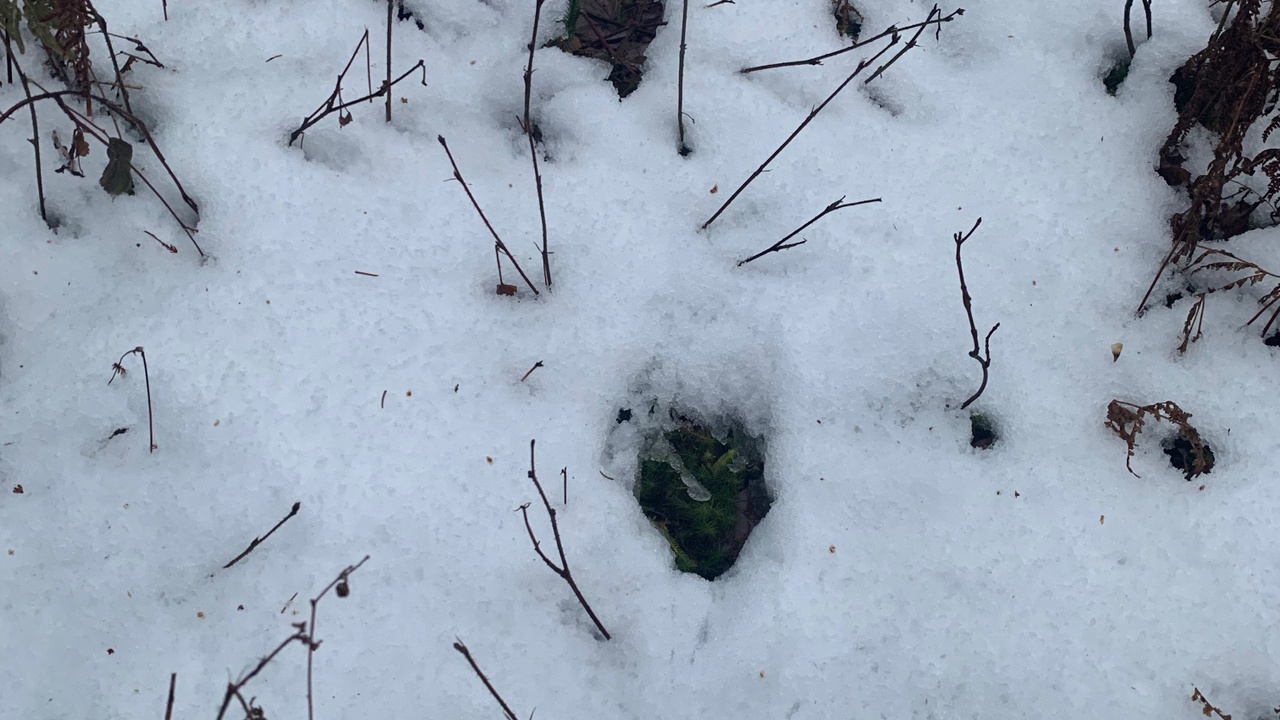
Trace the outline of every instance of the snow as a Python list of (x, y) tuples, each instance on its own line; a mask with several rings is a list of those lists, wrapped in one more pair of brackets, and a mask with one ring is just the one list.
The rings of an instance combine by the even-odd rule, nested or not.
[[(314, 679), (317, 717), (497, 717), (501, 711), (452, 644), (460, 637), (517, 715), (562, 718), (846, 718), (1199, 717), (1193, 685), (1226, 710), (1259, 717), (1280, 703), (1280, 579), (1276, 352), (1245, 327), (1256, 294), (1214, 296), (1202, 341), (1177, 355), (1184, 306), (1132, 314), (1168, 247), (1168, 217), (1186, 202), (1151, 170), (1173, 118), (1171, 72), (1206, 40), (1216, 20), (1199, 0), (1164, 1), (1118, 97), (1106, 96), (1100, 77), (1124, 51), (1120, 2), (1093, 0), (1029, 8), (1012, 0), (979, 1), (866, 87), (856, 83), (834, 100), (706, 232), (697, 228), (857, 64), (857, 52), (814, 66), (738, 75), (740, 66), (805, 57), (841, 46), (824, 0), (691, 4), (685, 88), (692, 156), (676, 154), (675, 107), (679, 6), (669, 5), (638, 91), (619, 103), (602, 64), (543, 48), (536, 53), (533, 110), (545, 136), (544, 180), (554, 286), (535, 299), (521, 282), (518, 298), (498, 297), (490, 238), (456, 181), (436, 137), (443, 134), (486, 215), (541, 291), (538, 213), (526, 143), (519, 129), (532, 2), (409, 2), (426, 29), (398, 22), (393, 49), (397, 73), (425, 59), (428, 86), (411, 77), (396, 86), (390, 126), (379, 102), (354, 108), (350, 126), (330, 117), (289, 148), (287, 134), (323, 100), (366, 27), (380, 77), (385, 7), (373, 2), (172, 3), (100, 1), (113, 30), (143, 39), (167, 68), (135, 67), (133, 103), (200, 207), (205, 264), (151, 194), (112, 199), (95, 186), (104, 151), (94, 147), (84, 180), (44, 172), (54, 233), (37, 212), (26, 111), (0, 126), (0, 550), (1, 717), (163, 717), (170, 672), (178, 673), (174, 717), (212, 717), (227, 687), (310, 617), (308, 599), (367, 553), (346, 597), (319, 603)], [(614, 417), (655, 397), (710, 415), (730, 411), (767, 440), (767, 475), (775, 502), (732, 571), (713, 583), (675, 571), (670, 550), (631, 496), (640, 434)], [(1124, 444), (1102, 425), (1109, 400), (1179, 402), (1217, 453), (1213, 473), (1188, 484), (1159, 451), (1160, 428), (1148, 430), (1127, 473)], [(995, 324), (990, 385), (974, 408), (996, 420), (1003, 437), (989, 452), (969, 448), (969, 414), (956, 409), (979, 382), (956, 276), (952, 236), (983, 217), (963, 256), (980, 332)], [(516, 508), (524, 502), (545, 550), (555, 545), (528, 474), (531, 437), (577, 583), (614, 638), (602, 641), (566, 585), (536, 557)], [(306, 717), (306, 651), (293, 645), (244, 688), (271, 718)], [(830, 215), (804, 232), (807, 244), (736, 267), (840, 197), (885, 200)], [(925, 19), (927, 4), (897, 0), (862, 6), (868, 32)], [(146, 452), (147, 399), (138, 356), (109, 387), (112, 361), (137, 345), (147, 350), (158, 450)], [(1280, 265), (1274, 228), (1231, 241), (1266, 268)], [(221, 568), (298, 502), (302, 510), (236, 566)], [(540, 38), (551, 39), (564, 3), (549, 1)], [(18, 59), (46, 87), (54, 83), (29, 53)], [(44, 105), (40, 132), (71, 126)], [(21, 86), (3, 85), (0, 107), (19, 102)], [(569, 473), (569, 505), (558, 497), (560, 467)], [(364, 92), (356, 70), (344, 96)], [(140, 147), (150, 177), (164, 175)], [(172, 256), (143, 232), (178, 246)]]

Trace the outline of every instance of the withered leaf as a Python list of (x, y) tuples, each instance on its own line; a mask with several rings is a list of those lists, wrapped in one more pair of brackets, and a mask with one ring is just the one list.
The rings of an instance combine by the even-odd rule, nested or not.
[(107, 149), (108, 161), (99, 181), (100, 186), (112, 196), (118, 196), (124, 194), (134, 194), (134, 185), (131, 170), (131, 161), (133, 150), (132, 145), (123, 139), (112, 137), (109, 141)]

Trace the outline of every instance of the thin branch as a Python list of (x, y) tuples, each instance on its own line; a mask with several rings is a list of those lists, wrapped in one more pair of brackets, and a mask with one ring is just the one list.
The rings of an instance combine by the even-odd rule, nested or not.
[(739, 186), (700, 228), (704, 230), (720, 216), (724, 211), (767, 167), (831, 101), (865, 69), (896, 44), (899, 38), (895, 33), (891, 42), (873, 56), (859, 62), (855, 69), (821, 104), (814, 108), (800, 124), (766, 160)]
[(58, 100), (67, 96), (84, 97), (98, 102), (133, 125), (143, 136), (148, 145), (169, 174), (184, 200), (193, 211), (199, 213), (198, 204), (192, 199), (168, 164), (145, 124), (130, 112), (104, 97), (86, 91), (76, 90), (62, 90), (42, 93), (20, 101), (0, 115), (0, 123), (2, 123), (23, 106), (47, 99)]
[(539, 360), (520, 378), (520, 382), (524, 382), (535, 370), (543, 366), (543, 361)]
[(548, 233), (542, 182), (538, 161), (531, 118), (531, 86), (534, 57), (541, 11), (545, 0), (536, 0), (532, 36), (528, 48), (529, 52), (527, 66), (523, 77), (525, 86), (523, 125), (529, 144), (534, 173), (539, 210), (542, 238), (541, 254), (545, 286), (550, 288), (552, 284), (548, 246)]
[(175, 699), (176, 681), (176, 672), (171, 673), (165, 716), (165, 720), (172, 720), (172, 716)]
[(255, 537), (246, 549), (238, 555), (230, 562), (223, 566), (223, 569), (228, 569), (234, 565), (254, 550), (259, 545), (267, 539), (288, 520), (297, 514), (300, 508), (300, 502), (295, 502), (292, 507), (289, 513), (282, 519), (267, 533), (260, 537)]
[(387, 0), (386, 50), (386, 85), (388, 92), (386, 96), (385, 121), (389, 124), (392, 120), (392, 96), (389, 90), (391, 86), (392, 70), (392, 28), (394, 17), (394, 0)]
[(527, 475), (533, 482), (539, 493), (550, 520), (560, 560), (559, 567), (544, 553), (532, 529), (527, 512), (530, 504), (526, 503), (520, 506), (528, 533), (537, 554), (551, 570), (567, 582), (581, 605), (607, 641), (612, 638), (587, 602), (577, 585), (568, 566), (556, 518), (556, 512), (551, 506), (536, 475), (534, 464), (534, 452), (535, 440), (530, 441), (530, 470)]
[(124, 353), (117, 362), (113, 364), (113, 372), (108, 384), (112, 382), (117, 375), (124, 376), (126, 371), (122, 364), (124, 359), (129, 355), (137, 353), (141, 358), (144, 368), (144, 377), (146, 389), (148, 410), (149, 438), (149, 452), (154, 452), (157, 448), (154, 438), (154, 431), (152, 401), (149, 379), (149, 373), (145, 353), (141, 345)]
[(308, 646), (308, 699), (309, 719), (313, 720), (312, 706), (311, 655), (320, 644), (314, 640), (314, 625), (316, 614), (316, 605), (328, 592), (336, 586), (339, 597), (346, 597), (350, 592), (348, 581), (349, 575), (359, 568), (370, 558), (367, 554), (359, 563), (347, 567), (312, 600), (311, 628), (312, 632), (308, 632), (308, 622), (293, 623), (295, 632), (279, 644), (272, 652), (262, 659), (248, 672), (237, 681), (228, 683), (222, 704), (217, 716), (217, 720), (222, 720), (232, 699), (238, 698), (246, 712), (246, 717), (254, 717), (240, 694), (243, 687), (258, 674), (287, 647), (295, 641)]
[(482, 682), (502, 708), (505, 716), (508, 720), (520, 720), (517, 716), (510, 708), (493, 686), (485, 674), (483, 673), (465, 645), (460, 638), (456, 638), (453, 646), (456, 651), (463, 655)]
[(1123, 19), (1123, 28), (1128, 49), (1131, 59), (1136, 55), (1136, 47), (1132, 36), (1131, 25), (1131, 12), (1133, 0), (1125, 0)]
[(892, 37), (896, 38), (898, 34), (933, 24), (940, 28), (941, 23), (951, 22), (954, 18), (964, 14), (964, 8), (958, 8), (950, 14), (944, 17), (933, 18), (933, 12), (930, 13), (929, 19), (920, 23), (911, 24), (900, 28), (892, 26), (879, 34), (838, 50), (802, 60), (781, 62), (743, 68), (740, 72), (744, 74), (765, 70), (804, 65), (821, 65), (823, 60), (850, 52), (887, 37)]
[[(306, 644), (310, 644), (310, 638), (306, 632), (307, 627), (306, 623), (294, 623), (295, 632), (283, 641), (265, 657), (260, 659), (256, 666), (234, 683), (229, 683), (221, 706), (217, 716), (217, 720), (222, 720), (232, 699), (239, 695), (240, 689), (257, 675), (289, 645), (296, 641)], [(243, 705), (243, 698), (240, 699)]]
[(314, 598), (310, 600), (311, 607), (310, 624), (310, 635), (308, 639), (307, 680), (307, 690), (308, 720), (314, 720), (313, 687), (313, 658), (315, 650), (319, 648), (320, 642), (315, 640), (315, 630), (317, 619), (317, 609), (319, 601), (333, 588), (337, 587), (337, 593), (339, 597), (347, 597), (350, 592), (348, 581), (349, 575), (359, 568), (370, 558), (368, 554), (356, 564), (347, 567)]
[(90, 0), (84, 0), (85, 5), (92, 15), (104, 38), (115, 74), (121, 97), (121, 103), (128, 112), (132, 113), (127, 90), (119, 63), (111, 41), (112, 34), (108, 30), (107, 24), (104, 17), (99, 13)]
[(399, 83), (415, 71), (422, 68), (421, 85), (426, 86), (425, 64), (422, 60), (393, 80), (388, 73), (388, 81), (375, 92), (371, 91), (366, 95), (346, 103), (341, 100), (341, 87), (346, 74), (350, 69), (362, 45), (365, 46), (367, 57), (369, 52), (369, 35), (366, 29), (347, 63), (338, 76), (333, 90), (328, 98), (314, 111), (304, 119), (298, 128), (291, 132), (288, 142), (290, 146), (307, 130), (331, 114), (363, 102), (371, 102), (375, 98), (389, 95), (391, 87)]
[(961, 258), (961, 248), (964, 242), (968, 240), (980, 225), (982, 219), (978, 218), (973, 227), (966, 233), (957, 232), (954, 236), (956, 247), (956, 262), (962, 293), (962, 301), (967, 316), (973, 343), (973, 349), (969, 352), (969, 356), (978, 361), (982, 369), (982, 381), (977, 391), (962, 404), (960, 409), (964, 410), (981, 396), (988, 383), (990, 360), (989, 340), (1001, 324), (995, 324), (987, 334), (985, 340), (985, 358), (981, 352), (977, 330), (972, 311), (972, 300), (964, 276)]
[(741, 266), (770, 253), (792, 248), (805, 243), (807, 240), (787, 244), (787, 241), (828, 214), (838, 210), (865, 204), (881, 202), (882, 198), (877, 198), (848, 203), (844, 203), (844, 196), (841, 198), (825, 207), (821, 212), (792, 232), (766, 249), (752, 256), (738, 262), (736, 266)]
[(678, 131), (678, 151), (680, 155), (686, 156), (692, 151), (685, 143), (685, 133), (683, 103), (684, 97), (684, 72), (686, 49), (686, 35), (689, 0), (683, 0), (682, 7), (681, 30), (678, 68), (677, 109)]
[(6, 54), (6, 60), (7, 82), (11, 84), (13, 83), (13, 65), (14, 61), (10, 43), (10, 36), (6, 28), (3, 32), (3, 36)]
[[(198, 231), (186, 223), (177, 213), (167, 200), (141, 170), (130, 161), (130, 167), (132, 171), (153, 193), (160, 201), (189, 239), (201, 257), (206, 256), (193, 234)], [(52, 98), (75, 125), (105, 146), (109, 146), (109, 140), (107, 132), (78, 111), (66, 103), (59, 95)], [(168, 169), (167, 165), (161, 157), (162, 164)], [(170, 169), (170, 176), (177, 180)], [(185, 193), (179, 185), (180, 191), (186, 197)], [(172, 251), (173, 246), (165, 245)], [(100, 97), (99, 102), (104, 102)]]
[(464, 180), (443, 136), (438, 134), (438, 141), (444, 149), (453, 167), (453, 176), (462, 187), (484, 223), (494, 238), (496, 249), (504, 254), (510, 260), (517, 271), (535, 295), (539, 295), (539, 292), (525, 273), (507, 247), (500, 238), (483, 212), (474, 196)]
[[(33, 131), (32, 143), (34, 151), (39, 207), (41, 216), (47, 226), (48, 222), (43, 184), (38, 122), (34, 101), (31, 93), (27, 76), (15, 58), (11, 61), (17, 69), (21, 83), (29, 105)], [(6, 50), (9, 56), (12, 56), (12, 50), (6, 41)], [(0, 117), (0, 122), (4, 121)]]

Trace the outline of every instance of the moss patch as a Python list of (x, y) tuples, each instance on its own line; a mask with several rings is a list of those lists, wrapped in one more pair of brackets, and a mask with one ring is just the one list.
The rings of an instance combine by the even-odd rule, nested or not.
[(1108, 94), (1112, 96), (1117, 95), (1119, 89), (1129, 74), (1131, 62), (1128, 58), (1115, 61), (1102, 80)]
[(675, 554), (677, 568), (711, 580), (721, 575), (732, 566), (753, 528), (767, 513), (771, 503), (764, 484), (760, 442), (733, 423), (720, 439), (704, 426), (682, 418), (676, 428), (661, 433), (641, 457), (640, 479), (634, 492), (645, 514), (666, 537)]
[(970, 417), (971, 425), (971, 434), (970, 445), (975, 448), (982, 449), (988, 449), (996, 443), (999, 437), (995, 424), (987, 415), (976, 413)]

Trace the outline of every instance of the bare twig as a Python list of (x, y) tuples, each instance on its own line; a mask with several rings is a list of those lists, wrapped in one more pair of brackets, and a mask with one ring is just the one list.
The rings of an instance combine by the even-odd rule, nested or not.
[[(800, 124), (783, 142), (727, 199), (700, 228), (705, 229), (717, 219), (724, 211), (767, 167), (834, 98), (838, 95), (865, 69), (871, 65), (900, 40), (899, 33), (894, 32), (889, 43), (874, 55), (861, 61), (850, 75), (820, 104), (812, 110)], [(916, 46), (918, 38), (929, 22), (917, 24), (915, 33), (902, 50), (873, 73), (864, 83), (870, 82), (882, 73), (908, 50)], [(935, 4), (928, 17), (931, 19), (940, 12)]]
[[(389, 91), (392, 84), (392, 27), (394, 19), (394, 0), (387, 0), (386, 50), (386, 87), (388, 91), (386, 94), (385, 111), (385, 121), (389, 124), (392, 120), (392, 96)], [(424, 85), (425, 83), (425, 69), (424, 71)]]
[(543, 361), (539, 360), (520, 378), (520, 382), (524, 382), (535, 370), (543, 366)]
[(159, 239), (154, 233), (144, 230), (143, 232), (154, 240), (171, 253), (175, 254), (179, 251), (176, 246)]
[(532, 36), (528, 48), (529, 52), (527, 66), (523, 77), (525, 90), (524, 103), (523, 127), (528, 139), (534, 174), (539, 210), (542, 238), (541, 256), (544, 274), (544, 282), (546, 287), (550, 288), (552, 284), (548, 246), (548, 233), (543, 190), (531, 117), (531, 86), (534, 56), (541, 11), (545, 0), (536, 0)]
[(248, 718), (254, 717), (250, 708), (251, 703), (247, 703), (241, 694), (241, 690), (287, 647), (295, 641), (308, 646), (308, 702), (309, 720), (313, 720), (312, 691), (311, 656), (318, 647), (320, 643), (314, 639), (314, 625), (316, 618), (316, 605), (330, 590), (336, 587), (338, 596), (345, 597), (351, 592), (348, 583), (348, 576), (359, 568), (370, 558), (367, 554), (359, 563), (347, 567), (312, 600), (311, 633), (307, 622), (293, 623), (295, 632), (284, 640), (270, 653), (259, 661), (252, 669), (233, 682), (229, 682), (217, 718), (222, 720), (232, 699), (238, 699)]
[(686, 145), (685, 138), (684, 113), (683, 109), (684, 89), (684, 70), (686, 50), (686, 36), (689, 0), (683, 0), (682, 5), (681, 32), (678, 68), (677, 109), (678, 131), (678, 151), (680, 155), (687, 156), (692, 150)]
[[(261, 658), (257, 664), (237, 681), (228, 683), (222, 704), (217, 716), (217, 720), (222, 720), (232, 699), (239, 695), (241, 688), (256, 676), (289, 645), (295, 641), (305, 644), (310, 644), (311, 640), (307, 632), (307, 625), (304, 621), (292, 624), (296, 631), (283, 641), (265, 657)], [(243, 698), (240, 698), (243, 705)], [(246, 707), (246, 715), (248, 711)]]
[(3, 32), (3, 37), (5, 48), (6, 60), (7, 83), (13, 84), (13, 65), (14, 61), (10, 43), (11, 39), (6, 28)]
[(289, 519), (296, 515), (300, 508), (300, 502), (295, 502), (292, 507), (289, 513), (282, 519), (267, 533), (260, 537), (255, 537), (246, 549), (238, 555), (230, 562), (223, 566), (223, 569), (228, 569), (234, 565), (254, 550), (259, 545), (267, 539)]
[[(12, 67), (16, 67), (29, 106), (33, 132), (31, 142), (34, 151), (38, 198), (38, 202), (41, 218), (48, 224), (45, 197), (44, 193), (38, 121), (36, 111), (27, 76), (13, 55), (9, 39), (6, 33), (6, 56)], [(10, 84), (12, 80), (10, 75)]]
[(528, 516), (529, 502), (520, 506), (528, 533), (537, 554), (551, 570), (567, 582), (579, 602), (606, 640), (612, 638), (587, 602), (577, 585), (568, 566), (556, 518), (556, 511), (552, 508), (542, 487), (536, 476), (534, 464), (534, 452), (535, 440), (530, 441), (530, 470), (527, 475), (533, 482), (543, 502), (550, 520), (560, 560), (559, 567), (544, 553), (532, 529)]
[(171, 675), (165, 713), (165, 720), (172, 720), (172, 716), (175, 699), (176, 681), (176, 672), (170, 674)]
[(112, 34), (108, 30), (105, 18), (99, 13), (90, 0), (84, 0), (84, 4), (102, 33), (115, 74), (121, 98), (121, 104), (128, 112), (132, 113), (131, 107), (127, 90), (119, 63), (111, 41)]
[(365, 46), (368, 54), (369, 35), (366, 29), (346, 65), (338, 77), (334, 89), (326, 100), (314, 111), (304, 119), (298, 128), (291, 132), (288, 143), (290, 145), (307, 130), (334, 112), (340, 113), (347, 108), (363, 102), (370, 102), (375, 98), (387, 95), (389, 102), (391, 88), (419, 69), (423, 70), (421, 85), (426, 86), (425, 63), (420, 59), (415, 65), (393, 80), (388, 76), (388, 80), (378, 90), (356, 99), (344, 102), (341, 98), (341, 90), (342, 82), (358, 54), (361, 45)]
[(453, 645), (454, 649), (464, 656), (474, 671), (491, 694), (503, 709), (504, 715), (507, 720), (519, 720), (517, 716), (510, 708), (493, 686), (485, 674), (483, 673), (465, 645), (460, 638), (456, 638)]
[(117, 375), (124, 376), (126, 371), (122, 364), (123, 360), (130, 354), (137, 354), (141, 357), (144, 368), (144, 378), (146, 387), (148, 411), (149, 437), (149, 452), (154, 452), (157, 448), (154, 438), (154, 430), (152, 402), (148, 368), (145, 353), (142, 346), (138, 346), (122, 355), (118, 361), (113, 364), (113, 372), (108, 384), (112, 382)]
[(311, 611), (310, 620), (310, 634), (308, 639), (307, 684), (308, 720), (314, 720), (313, 687), (313, 658), (315, 650), (320, 646), (320, 641), (315, 640), (315, 630), (317, 619), (317, 609), (319, 601), (332, 589), (336, 587), (337, 594), (340, 598), (347, 597), (350, 593), (348, 578), (354, 571), (358, 569), (370, 558), (368, 554), (357, 563), (347, 567), (316, 596), (310, 600)]
[(744, 74), (765, 70), (804, 65), (821, 65), (823, 60), (847, 53), (870, 44), (887, 37), (895, 37), (899, 34), (927, 26), (931, 24), (936, 25), (940, 28), (942, 23), (950, 22), (956, 17), (964, 14), (964, 8), (959, 8), (947, 15), (934, 18), (932, 11), (926, 21), (900, 27), (892, 26), (879, 34), (838, 50), (802, 60), (782, 62), (743, 68), (740, 72)]
[(995, 324), (987, 334), (985, 340), (985, 358), (979, 345), (978, 333), (973, 316), (972, 307), (972, 300), (964, 277), (961, 256), (961, 248), (964, 242), (968, 240), (980, 225), (982, 219), (978, 218), (973, 227), (966, 233), (957, 232), (954, 236), (956, 247), (956, 262), (962, 293), (962, 299), (970, 327), (973, 344), (973, 349), (969, 352), (969, 356), (978, 361), (982, 369), (982, 378), (981, 383), (977, 391), (961, 405), (960, 409), (964, 410), (981, 396), (988, 383), (990, 360), (989, 339), (999, 326), (999, 322)]
[(567, 507), (567, 466), (562, 469), (561, 473), (562, 477), (562, 503)]
[[(109, 146), (110, 140), (107, 131), (64, 101), (58, 94), (52, 98), (70, 120), (80, 129), (105, 146)], [(131, 170), (152, 192), (187, 236), (201, 257), (205, 256), (194, 236), (196, 229), (185, 222), (177, 213), (172, 206), (143, 172), (130, 162)], [(194, 201), (189, 198), (162, 156), (157, 155), (161, 162), (177, 185), (182, 196), (198, 215), (198, 208), (194, 205)], [(105, 99), (98, 98), (99, 103), (106, 103)], [(167, 249), (174, 246), (166, 245)], [(158, 149), (153, 145), (153, 150)]]
[(806, 243), (807, 239), (792, 243), (786, 242), (828, 214), (837, 210), (865, 204), (881, 202), (882, 198), (877, 198), (848, 203), (844, 203), (844, 196), (840, 199), (830, 204), (811, 219), (789, 234), (766, 249), (737, 263), (738, 267), (753, 261), (767, 254), (791, 248)]
[(474, 196), (464, 180), (443, 136), (439, 134), (438, 141), (444, 149), (453, 167), (453, 176), (462, 187), (484, 223), (494, 238), (496, 249), (507, 257), (532, 291), (536, 297), (539, 292), (525, 273), (507, 247), (500, 238), (484, 214)]
[[(1123, 26), (1128, 49), (1132, 59), (1136, 54), (1136, 48), (1131, 29), (1131, 11), (1134, 0), (1126, 0), (1124, 8), (1124, 19)], [(1143, 2), (1146, 24), (1147, 37), (1149, 40), (1152, 36), (1152, 25), (1151, 0), (1142, 0)]]

